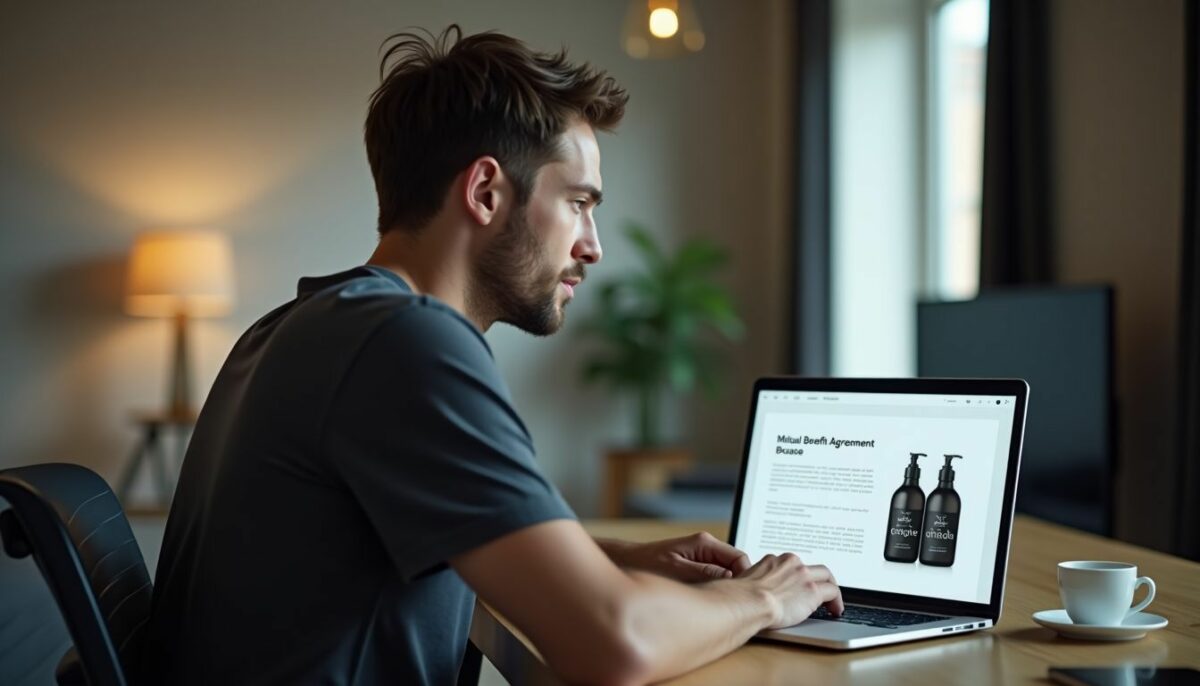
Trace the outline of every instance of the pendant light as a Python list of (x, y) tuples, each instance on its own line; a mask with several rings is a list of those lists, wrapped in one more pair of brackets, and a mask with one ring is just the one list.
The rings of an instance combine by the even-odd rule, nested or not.
[(701, 50), (705, 43), (705, 36), (691, 0), (632, 0), (626, 13), (622, 37), (622, 46), (627, 54), (637, 59), (658, 59), (674, 57)]

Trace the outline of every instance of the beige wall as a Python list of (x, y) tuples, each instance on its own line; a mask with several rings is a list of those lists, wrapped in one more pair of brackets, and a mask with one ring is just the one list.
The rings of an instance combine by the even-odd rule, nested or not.
[[(436, 28), (457, 20), (469, 31), (497, 28), (547, 49), (568, 45), (574, 58), (608, 68), (632, 93), (627, 119), (616, 136), (601, 137), (606, 202), (600, 213), (606, 261), (592, 272), (592, 284), (629, 268), (632, 251), (617, 235), (623, 221), (636, 218), (670, 241), (694, 234), (715, 237), (735, 250), (729, 278), (750, 333), (731, 365), (729, 391), (716, 401), (676, 405), (672, 429), (710, 460), (733, 460), (739, 456), (749, 384), (755, 375), (783, 370), (786, 315), (785, 192), (786, 70), (786, 1), (696, 2), (709, 39), (703, 53), (674, 61), (636, 62), (619, 51), (618, 36), (626, 2), (571, 0), (244, 3), (225, 0), (200, 3), (129, 2), (23, 6), (8, 12), (0, 29), (0, 93), (0, 414), (0, 467), (47, 460), (82, 461), (112, 479), (135, 437), (126, 420), (129, 409), (156, 406), (163, 396), (168, 330), (164, 322), (129, 318), (120, 311), (124, 256), (136, 231), (162, 226), (205, 226), (232, 236), (240, 301), (233, 317), (202, 323), (195, 331), (197, 381), (206, 388), (236, 335), (260, 314), (291, 297), (298, 276), (336, 271), (363, 261), (373, 247), (374, 195), (360, 139), (366, 99), (376, 83), (377, 48), (385, 35), (410, 25)], [(602, 447), (633, 436), (626, 405), (575, 383), (582, 342), (569, 325), (563, 335), (540, 341), (501, 327), (488, 335), (550, 474), (584, 513), (591, 510)], [(594, 290), (585, 285), (571, 311), (574, 323), (591, 307)]]
[(1052, 6), (1052, 89), (1055, 107), (1054, 126), (1058, 272), (1066, 283), (1114, 283), (1117, 295), (1117, 378), (1120, 422), (1117, 535), (1133, 541), (1162, 548), (1170, 544), (1175, 486), (1172, 478), (1175, 455), (1175, 389), (1183, 158), (1183, 2), (1179, 0), (1057, 0)]

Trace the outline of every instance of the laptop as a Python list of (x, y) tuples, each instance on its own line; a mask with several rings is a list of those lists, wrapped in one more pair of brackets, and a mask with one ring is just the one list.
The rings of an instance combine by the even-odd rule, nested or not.
[(1029, 387), (1024, 381), (1013, 379), (838, 379), (762, 378), (755, 383), (729, 538), (754, 561), (767, 554), (796, 553), (805, 564), (825, 564), (839, 583), (847, 610), (837, 619), (822, 608), (798, 625), (760, 633), (759, 638), (838, 649), (855, 649), (982, 630), (996, 625), (1001, 611)]

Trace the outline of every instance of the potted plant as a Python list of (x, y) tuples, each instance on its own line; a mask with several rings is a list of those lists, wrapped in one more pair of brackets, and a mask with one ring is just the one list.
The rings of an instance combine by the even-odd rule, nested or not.
[(699, 387), (712, 394), (717, 390), (724, 357), (717, 341), (740, 339), (744, 328), (727, 291), (714, 281), (714, 274), (728, 261), (727, 251), (709, 241), (693, 237), (669, 255), (644, 228), (631, 222), (624, 231), (639, 255), (641, 269), (600, 285), (598, 308), (579, 330), (595, 342), (594, 351), (583, 360), (582, 375), (586, 384), (604, 384), (616, 392), (634, 397), (636, 410), (637, 444), (631, 449), (613, 450), (607, 455), (603, 511), (606, 517), (619, 515), (625, 493), (631, 485), (648, 486), (646, 480), (664, 481), (669, 472), (684, 468), (692, 459), (688, 450), (663, 445), (659, 422), (661, 405), (667, 390), (685, 394)]

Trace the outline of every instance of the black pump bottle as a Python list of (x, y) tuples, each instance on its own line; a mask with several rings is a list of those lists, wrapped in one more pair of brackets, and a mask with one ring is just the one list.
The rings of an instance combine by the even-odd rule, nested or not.
[(925, 565), (949, 567), (954, 564), (955, 557), (961, 500), (954, 488), (955, 473), (952, 464), (952, 459), (962, 459), (961, 455), (945, 454), (945, 464), (939, 472), (938, 488), (931, 493), (928, 499), (925, 514), (920, 555), (920, 562)]
[(895, 492), (892, 498), (884, 554), (885, 561), (912, 563), (916, 561), (921, 542), (921, 531), (922, 515), (925, 505), (925, 495), (919, 486), (920, 470), (917, 459), (926, 455), (925, 453), (910, 453), (910, 463), (905, 470), (903, 483)]

